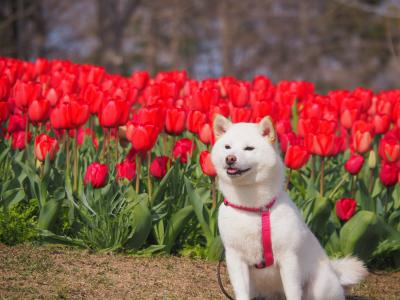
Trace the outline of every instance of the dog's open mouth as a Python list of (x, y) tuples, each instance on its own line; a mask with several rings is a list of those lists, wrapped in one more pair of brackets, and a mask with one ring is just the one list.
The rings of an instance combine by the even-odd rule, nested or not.
[(228, 167), (226, 171), (228, 175), (233, 176), (237, 176), (242, 174), (250, 170), (250, 168), (245, 169), (241, 169), (230, 167)]

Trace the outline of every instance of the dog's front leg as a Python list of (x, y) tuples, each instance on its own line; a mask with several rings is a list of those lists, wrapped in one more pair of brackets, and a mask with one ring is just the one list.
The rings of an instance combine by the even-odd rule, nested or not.
[(250, 300), (250, 292), (249, 271), (249, 267), (240, 257), (235, 251), (226, 249), (226, 259), (230, 280), (234, 290), (235, 294), (237, 300)]
[(288, 255), (281, 259), (280, 264), (280, 272), (285, 294), (287, 300), (301, 300), (302, 294), (302, 286), (300, 273), (300, 269), (297, 257), (294, 255)]

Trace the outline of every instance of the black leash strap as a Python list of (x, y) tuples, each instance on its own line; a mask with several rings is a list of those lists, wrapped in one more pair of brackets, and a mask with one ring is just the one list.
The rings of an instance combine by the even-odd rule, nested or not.
[(218, 264), (217, 271), (217, 277), (219, 286), (221, 290), (226, 297), (227, 298), (231, 300), (234, 300), (234, 298), (230, 296), (226, 290), (225, 289), (222, 283), (221, 276), (221, 263), (222, 263), (224, 259), (223, 258), (224, 255), (222, 254)]

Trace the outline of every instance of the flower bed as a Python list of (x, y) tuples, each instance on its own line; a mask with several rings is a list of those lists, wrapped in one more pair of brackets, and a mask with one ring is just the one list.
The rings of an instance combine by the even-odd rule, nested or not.
[[(30, 216), (34, 218), (42, 239), (60, 242), (98, 250), (125, 250), (143, 254), (180, 252), (215, 259), (220, 256), (222, 247), (216, 224), (217, 208), (222, 199), (216, 190), (216, 179), (209, 152), (214, 141), (211, 122), (216, 114), (221, 114), (236, 122), (257, 122), (267, 114), (274, 120), (287, 172), (287, 188), (292, 198), (301, 210), (306, 221), (331, 256), (354, 254), (368, 262), (399, 265), (400, 237), (400, 90), (375, 92), (361, 87), (352, 91), (336, 90), (324, 95), (317, 94), (312, 83), (301, 81), (281, 81), (274, 85), (266, 76), (257, 76), (250, 82), (228, 77), (198, 81), (188, 77), (185, 71), (160, 72), (152, 79), (146, 71), (135, 72), (129, 77), (107, 74), (103, 68), (91, 65), (78, 65), (68, 61), (39, 59), (33, 63), (1, 57), (0, 62), (0, 122), (2, 129), (0, 148), (0, 222), (14, 210), (22, 211), (29, 208)], [(16, 229), (5, 225), (3, 231), (11, 232)], [(0, 233), (0, 238), (7, 243), (6, 234)]]

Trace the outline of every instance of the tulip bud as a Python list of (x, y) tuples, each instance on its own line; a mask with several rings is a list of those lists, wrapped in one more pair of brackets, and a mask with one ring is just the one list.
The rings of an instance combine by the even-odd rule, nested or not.
[(354, 214), (356, 210), (357, 203), (354, 199), (350, 198), (342, 198), (336, 202), (336, 214), (340, 220), (344, 221), (348, 221)]
[(116, 172), (117, 170), (116, 178), (117, 180), (125, 178), (129, 181), (131, 181), (136, 175), (136, 165), (135, 161), (124, 160), (124, 161), (116, 165)]
[(167, 171), (167, 167), (170, 160), (167, 156), (159, 156), (154, 159), (150, 166), (150, 171), (151, 175), (155, 177), (160, 179), (164, 177), (166, 175)]
[(201, 168), (204, 174), (208, 176), (214, 177), (217, 175), (216, 172), (215, 168), (211, 160), (211, 154), (210, 152), (205, 150), (200, 153), (200, 157), (199, 158)]
[(360, 155), (353, 155), (345, 162), (344, 166), (347, 172), (348, 171), (351, 175), (355, 175), (359, 173), (363, 165), (364, 161), (364, 157)]
[(370, 169), (374, 169), (376, 166), (376, 155), (374, 150), (371, 150), (369, 154), (368, 161), (368, 166)]
[(106, 183), (108, 175), (108, 169), (107, 165), (102, 164), (98, 163), (91, 163), (87, 168), (84, 179), (84, 183), (85, 185), (90, 184), (95, 188), (99, 188), (103, 187)]
[(40, 161), (44, 161), (47, 155), (51, 156), (50, 157), (50, 161), (54, 159), (55, 155), (59, 149), (59, 146), (57, 140), (45, 134), (40, 134), (35, 138), (34, 147), (34, 153), (36, 158)]

